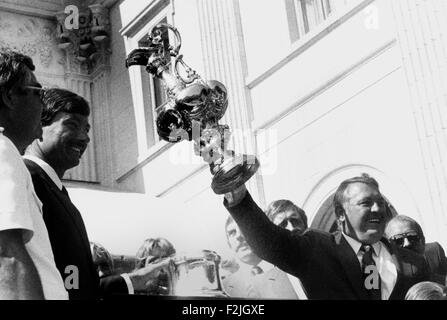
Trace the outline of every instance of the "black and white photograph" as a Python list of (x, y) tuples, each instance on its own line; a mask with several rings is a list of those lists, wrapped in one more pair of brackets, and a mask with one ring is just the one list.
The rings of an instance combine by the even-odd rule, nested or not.
[(165, 308), (175, 304), (170, 316), (177, 319), (264, 317), (272, 301), (321, 300), (447, 300), (447, 42), (447, 0), (0, 0), (0, 300), (51, 300), (136, 301)]

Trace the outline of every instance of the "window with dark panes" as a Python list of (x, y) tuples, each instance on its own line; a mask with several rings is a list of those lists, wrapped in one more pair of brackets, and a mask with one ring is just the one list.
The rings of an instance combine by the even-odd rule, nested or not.
[[(156, 120), (158, 115), (161, 111), (163, 106), (167, 101), (167, 94), (164, 85), (160, 79), (154, 77), (150, 74), (146, 72), (144, 67), (142, 67), (142, 78), (145, 113), (145, 117), (147, 141), (147, 147), (149, 148), (156, 144), (160, 139), (157, 134), (156, 129)], [(167, 49), (169, 46), (169, 35), (166, 29), (163, 33), (162, 37), (164, 41), (164, 47)], [(149, 45), (148, 34), (138, 42), (140, 47), (144, 47)], [(166, 59), (171, 59), (168, 51), (166, 51)], [(160, 21), (160, 23), (167, 23), (167, 19), (165, 18)]]
[(298, 40), (311, 31), (325, 20), (335, 11), (346, 6), (351, 0), (285, 0), (290, 35), (290, 39), (292, 43)]

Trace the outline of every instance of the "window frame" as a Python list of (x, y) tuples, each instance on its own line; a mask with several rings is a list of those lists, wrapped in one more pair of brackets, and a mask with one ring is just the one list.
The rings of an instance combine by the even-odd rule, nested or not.
[[(305, 4), (305, 0), (285, 0), (285, 6), (289, 29), (289, 35), (291, 44), (293, 44), (312, 32), (323, 24), (336, 12), (341, 8), (348, 7), (353, 0), (313, 0), (317, 6), (317, 9), (319, 13), (319, 21), (315, 23), (311, 24), (310, 17)], [(334, 6), (332, 1), (344, 1), (341, 6)]]
[[(143, 103), (144, 125), (146, 136), (146, 149), (149, 154), (152, 153), (151, 150), (158, 150), (164, 145), (164, 141), (158, 136), (156, 125), (157, 111), (163, 104), (159, 106), (156, 105), (155, 91), (155, 82), (152, 76), (144, 70), (144, 67), (140, 67), (137, 72), (141, 82), (141, 91)], [(161, 9), (136, 32), (131, 36), (131, 45), (132, 49), (139, 47), (140, 43), (153, 27), (162, 22), (163, 22), (173, 25), (173, 21), (172, 8), (169, 1), (167, 1), (166, 5)], [(169, 32), (169, 40), (171, 44), (174, 40), (173, 35)], [(149, 88), (142, 86), (149, 85)], [(146, 109), (150, 107), (150, 111)]]

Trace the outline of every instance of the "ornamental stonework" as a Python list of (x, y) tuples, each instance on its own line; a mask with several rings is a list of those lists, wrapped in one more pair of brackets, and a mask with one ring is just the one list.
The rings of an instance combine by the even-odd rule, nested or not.
[(36, 67), (37, 71), (46, 73), (59, 74), (64, 74), (64, 69), (65, 59), (63, 54), (57, 46), (55, 34), (55, 22), (40, 18), (27, 16), (6, 12), (0, 12), (0, 47), (18, 51), (27, 55), (32, 58)]

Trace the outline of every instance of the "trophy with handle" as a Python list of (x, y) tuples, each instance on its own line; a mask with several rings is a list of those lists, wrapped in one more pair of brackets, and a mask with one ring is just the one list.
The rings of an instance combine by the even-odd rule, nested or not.
[[(180, 34), (176, 28), (166, 23), (160, 23), (149, 32), (148, 39), (148, 46), (135, 49), (129, 54), (126, 60), (126, 67), (137, 65), (144, 66), (151, 75), (161, 80), (167, 93), (168, 101), (163, 106), (156, 120), (157, 132), (162, 139), (171, 143), (175, 143), (185, 140), (194, 141), (195, 154), (202, 157), (209, 165), (213, 178), (211, 187), (216, 194), (224, 194), (233, 190), (242, 185), (253, 176), (259, 167), (259, 160), (254, 155), (237, 155), (232, 151), (227, 149), (230, 133), (229, 126), (220, 124), (219, 121), (224, 115), (228, 105), (228, 95), (225, 86), (218, 81), (214, 80), (205, 81), (183, 61), (183, 55), (179, 54), (181, 46), (181, 39)], [(174, 45), (169, 45), (166, 38), (170, 30), (174, 34)]]

